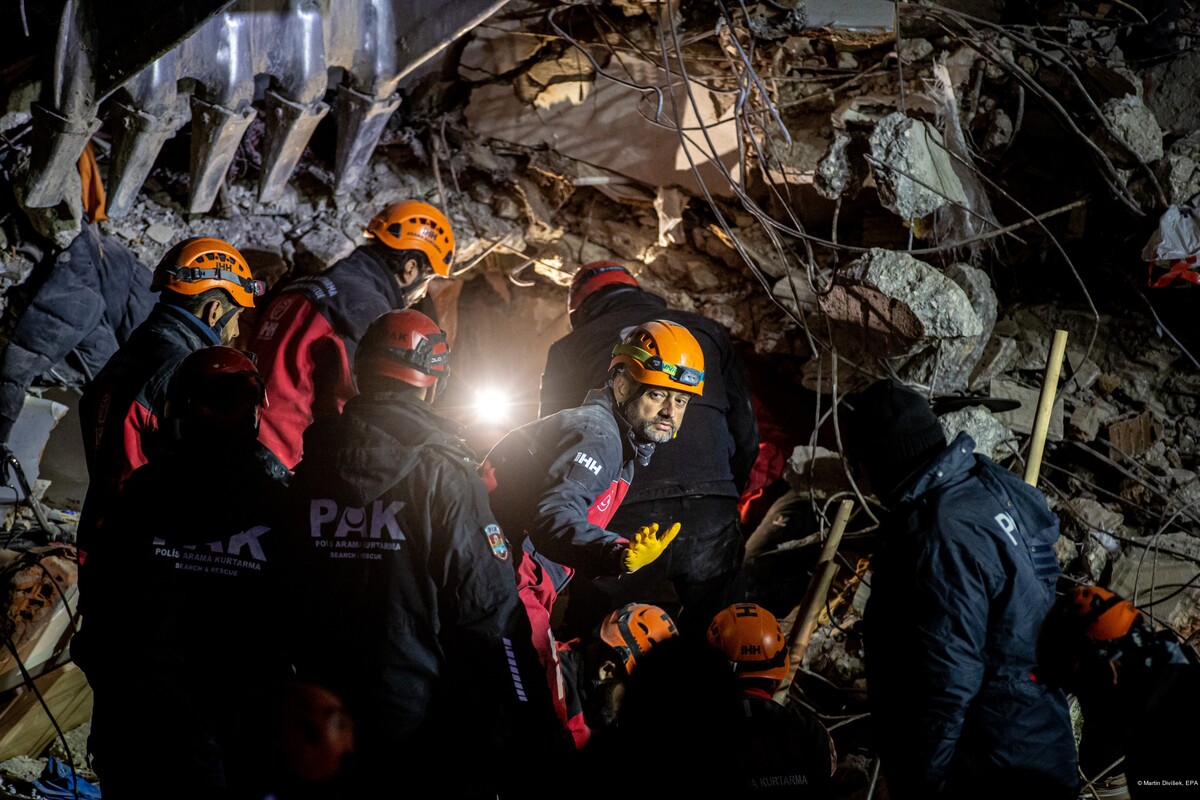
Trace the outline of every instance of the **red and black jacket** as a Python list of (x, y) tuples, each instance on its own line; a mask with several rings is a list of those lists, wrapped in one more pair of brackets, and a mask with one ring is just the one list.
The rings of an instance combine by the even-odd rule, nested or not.
[(623, 500), (633, 477), (635, 463), (647, 464), (655, 446), (636, 442), (632, 430), (618, 412), (610, 388), (591, 391), (581, 406), (556, 413), (511, 431), (488, 455), (485, 469), (490, 470), (496, 486), (489, 495), (490, 505), (502, 527), (522, 543), (524, 552), (536, 551), (559, 589), (570, 577), (572, 568), (593, 576), (621, 574), (625, 539), (604, 529)]
[(257, 327), (249, 349), (257, 355), (259, 370), (264, 375), (270, 406), (263, 412), (259, 439), (291, 469), (301, 458), (303, 431), (315, 420), (335, 416), (355, 393), (352, 369), (355, 348), (371, 322), (384, 313), (404, 307), (404, 297), (383, 254), (374, 246), (360, 247), (321, 275), (301, 277), (285, 283), (257, 316)]
[(79, 538), (81, 548), (86, 550), (91, 533), (101, 521), (123, 483), (136, 469), (169, 449), (172, 440), (158, 428), (165, 409), (168, 381), (176, 366), (191, 352), (220, 343), (213, 330), (187, 311), (160, 302), (152, 310), (147, 320), (133, 332), (125, 346), (115, 353), (82, 395), (79, 408), (89, 479), (89, 484), (81, 515)]

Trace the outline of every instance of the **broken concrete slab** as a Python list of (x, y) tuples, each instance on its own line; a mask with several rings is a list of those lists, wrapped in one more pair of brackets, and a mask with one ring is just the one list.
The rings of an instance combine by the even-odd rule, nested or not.
[[(566, 156), (593, 164), (653, 187), (678, 185), (697, 195), (702, 193), (689, 162), (689, 154), (710, 191), (722, 196), (733, 196), (722, 171), (708, 161), (711, 156), (740, 181), (738, 136), (732, 108), (721, 109), (703, 85), (692, 86), (695, 107), (678, 79), (671, 82), (682, 117), (678, 122), (687, 131), (706, 125), (712, 148), (704, 137), (690, 137), (682, 144), (671, 117), (672, 101), (664, 93), (660, 109), (658, 92), (639, 91), (597, 74), (591, 94), (581, 106), (560, 105), (549, 111), (519, 101), (508, 84), (491, 83), (474, 89), (464, 113), (471, 130), (482, 136), (530, 147), (547, 145)], [(632, 57), (622, 58), (622, 78), (644, 86), (667, 86), (666, 76), (651, 62)]]
[(514, 87), (520, 99), (541, 109), (550, 110), (560, 104), (581, 105), (591, 93), (595, 71), (590, 62), (578, 50), (572, 50), (561, 56), (542, 59), (514, 79)]
[(907, 221), (924, 217), (949, 204), (969, 205), (968, 198), (945, 147), (941, 133), (927, 122), (909, 117), (900, 112), (893, 112), (877, 124), (869, 139), (870, 154), (878, 163), (872, 163), (872, 172), (879, 191), (880, 203)]
[(1068, 434), (1071, 439), (1086, 443), (1094, 441), (1099, 434), (1100, 427), (1107, 418), (1105, 410), (1100, 405), (1092, 404), (1075, 409), (1068, 418)]
[[(1026, 435), (1031, 435), (1037, 411), (1040, 389), (1027, 387), (1010, 380), (996, 379), (991, 382), (989, 393), (992, 397), (1017, 400), (1022, 404), (1019, 408), (997, 414), (997, 418), (1014, 432)], [(1060, 392), (1057, 396), (1051, 412), (1051, 417), (1047, 433), (1047, 440), (1057, 442), (1063, 440), (1064, 424), (1064, 395)]]
[(324, 271), (356, 249), (356, 242), (347, 237), (342, 231), (322, 221), (319, 221), (295, 243), (295, 259), (296, 271), (303, 274), (314, 274)]

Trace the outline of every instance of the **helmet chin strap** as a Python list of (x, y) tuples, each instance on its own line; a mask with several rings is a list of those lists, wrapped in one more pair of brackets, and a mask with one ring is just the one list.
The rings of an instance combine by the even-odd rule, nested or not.
[(222, 333), (232, 319), (241, 309), (239, 305), (234, 305), (219, 318), (214, 324), (210, 326), (214, 333), (223, 341)]

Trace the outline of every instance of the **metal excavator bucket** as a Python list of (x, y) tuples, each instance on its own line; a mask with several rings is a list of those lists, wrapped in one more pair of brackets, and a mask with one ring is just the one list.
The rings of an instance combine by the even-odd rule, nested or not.
[[(263, 115), (265, 126), (258, 197), (265, 204), (279, 198), (318, 123), (331, 110), (325, 99), (332, 93), (337, 129), (334, 192), (347, 193), (357, 184), (392, 113), (400, 105), (399, 84), (410, 72), (504, 5), (506, 0), (236, 0), (191, 0), (166, 4), (153, 0), (66, 0), (60, 24), (52, 75), (33, 111), (35, 130), (29, 169), (23, 180), (23, 202), (30, 207), (51, 207), (63, 199), (64, 176), (74, 169), (86, 143), (101, 124), (96, 115), (104, 101), (113, 148), (108, 177), (108, 216), (117, 217), (129, 212), (163, 144), (191, 121), (191, 154), (188, 211), (201, 214), (211, 208), (241, 140), (256, 116)], [(130, 15), (138, 15), (137, 36), (131, 43)]]

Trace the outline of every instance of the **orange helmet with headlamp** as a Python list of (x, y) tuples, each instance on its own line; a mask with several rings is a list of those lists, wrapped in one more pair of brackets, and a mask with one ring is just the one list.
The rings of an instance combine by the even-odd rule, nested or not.
[(197, 237), (185, 240), (175, 245), (163, 256), (155, 270), (151, 285), (151, 291), (169, 291), (182, 295), (195, 296), (212, 289), (221, 289), (227, 292), (235, 304), (243, 308), (254, 308), (254, 298), (265, 294), (266, 288), (262, 281), (254, 280), (247, 262), (239, 251), (221, 239)]
[(622, 365), (632, 378), (640, 383), (696, 395), (703, 394), (704, 376), (704, 356), (698, 341), (684, 326), (665, 320), (652, 320), (632, 329), (613, 350), (610, 370)]

